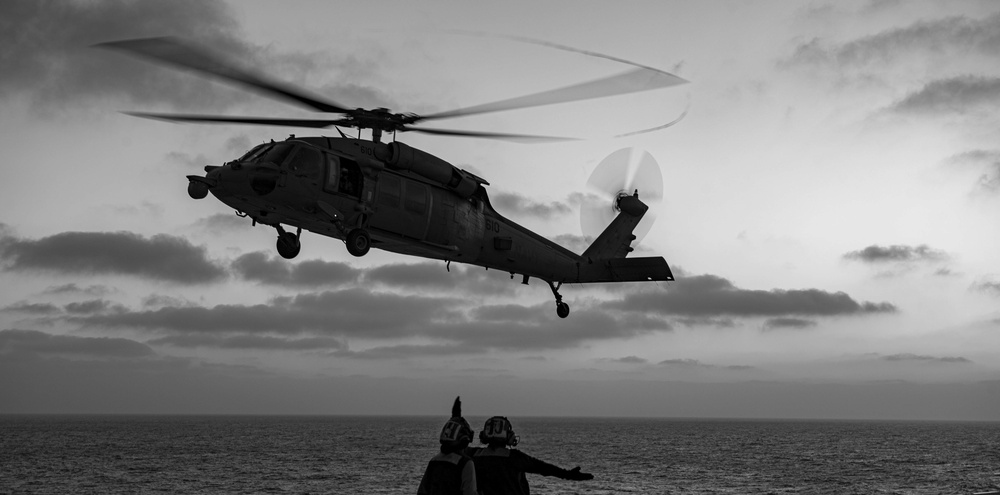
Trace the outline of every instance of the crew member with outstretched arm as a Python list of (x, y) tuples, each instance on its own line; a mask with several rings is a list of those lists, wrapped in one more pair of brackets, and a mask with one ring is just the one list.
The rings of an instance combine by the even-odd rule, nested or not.
[(593, 479), (593, 475), (581, 472), (579, 466), (569, 470), (563, 469), (532, 457), (518, 450), (512, 449), (519, 442), (519, 438), (514, 432), (509, 420), (502, 416), (495, 416), (487, 420), (479, 436), (480, 441), (487, 447), (466, 449), (466, 453), (474, 460), (477, 482), (481, 495), (529, 495), (530, 491), (525, 474), (530, 473), (577, 481)]

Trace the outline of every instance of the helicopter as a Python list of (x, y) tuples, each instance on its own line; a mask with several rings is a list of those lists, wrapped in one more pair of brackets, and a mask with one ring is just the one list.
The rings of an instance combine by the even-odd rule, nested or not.
[[(311, 128), (336, 127), (340, 136), (291, 137), (257, 145), (235, 160), (204, 167), (205, 175), (188, 175), (188, 195), (194, 199), (204, 199), (210, 194), (253, 223), (273, 227), (277, 233), (276, 249), (281, 258), (292, 259), (299, 255), (303, 230), (344, 241), (349, 254), (360, 258), (374, 248), (405, 255), (474, 265), (520, 275), (522, 285), (534, 278), (546, 282), (554, 295), (557, 315), (565, 319), (571, 310), (559, 292), (563, 283), (592, 283), (675, 280), (664, 257), (625, 257), (633, 250), (634, 230), (649, 208), (636, 190), (622, 188), (610, 198), (615, 217), (580, 255), (504, 217), (492, 205), (486, 188), (489, 182), (438, 157), (397, 140), (383, 144), (382, 133), (410, 132), (524, 142), (549, 142), (573, 139), (560, 137), (429, 128), (416, 126), (419, 122), (602, 97), (687, 83), (678, 76), (641, 65), (618, 75), (530, 95), (433, 114), (395, 113), (385, 108), (351, 108), (241, 67), (202, 47), (180, 39), (167, 37), (113, 41), (96, 45), (185, 70), (193, 71), (322, 112), (342, 115), (336, 118), (301, 119), (131, 112), (127, 115), (176, 122), (246, 124)], [(339, 127), (358, 128), (358, 138), (348, 137)], [(628, 134), (647, 132), (672, 126), (684, 116), (664, 125)], [(371, 131), (371, 140), (361, 139), (361, 130)]]

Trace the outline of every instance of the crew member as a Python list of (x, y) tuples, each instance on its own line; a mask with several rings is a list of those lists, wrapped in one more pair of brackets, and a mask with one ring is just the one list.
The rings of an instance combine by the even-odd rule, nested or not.
[(417, 495), (478, 495), (476, 473), (473, 461), (464, 454), (473, 438), (473, 431), (470, 425), (462, 416), (460, 398), (456, 397), (452, 411), (452, 416), (445, 424), (440, 435), (440, 453), (434, 456), (428, 464), (417, 491)]
[(475, 463), (476, 475), (481, 495), (529, 495), (530, 491), (525, 474), (530, 473), (577, 481), (593, 479), (593, 475), (581, 472), (579, 466), (569, 470), (563, 469), (532, 457), (518, 450), (511, 449), (519, 443), (519, 438), (515, 433), (509, 420), (502, 416), (494, 416), (486, 421), (483, 429), (479, 434), (480, 442), (488, 446), (481, 448), (473, 448), (466, 451), (472, 458)]

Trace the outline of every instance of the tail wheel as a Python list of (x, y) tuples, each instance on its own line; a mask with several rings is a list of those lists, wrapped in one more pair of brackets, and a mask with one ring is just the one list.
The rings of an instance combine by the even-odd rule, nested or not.
[(567, 303), (562, 302), (558, 302), (556, 305), (557, 315), (561, 318), (565, 318), (569, 316), (570, 309)]
[(358, 257), (364, 256), (370, 250), (371, 244), (370, 236), (366, 230), (358, 228), (350, 231), (347, 236), (346, 241), (347, 250), (352, 255)]

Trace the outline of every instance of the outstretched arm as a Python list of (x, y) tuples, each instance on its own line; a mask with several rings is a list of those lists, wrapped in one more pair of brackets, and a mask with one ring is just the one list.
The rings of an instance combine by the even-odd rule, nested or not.
[(521, 471), (527, 473), (531, 473), (571, 480), (588, 480), (593, 479), (593, 474), (581, 472), (579, 466), (569, 470), (564, 469), (532, 457), (518, 450), (511, 450), (511, 457), (517, 459)]

